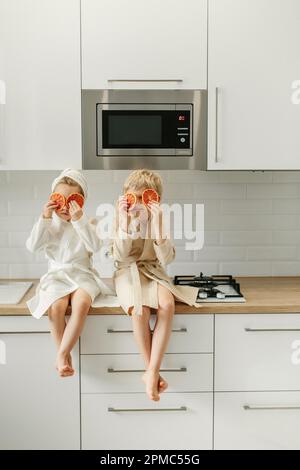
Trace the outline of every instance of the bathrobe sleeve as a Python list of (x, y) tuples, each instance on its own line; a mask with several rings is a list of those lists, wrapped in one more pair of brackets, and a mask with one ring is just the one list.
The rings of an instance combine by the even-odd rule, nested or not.
[(158, 245), (155, 240), (153, 243), (153, 247), (160, 264), (165, 265), (169, 264), (170, 263), (174, 260), (176, 252), (175, 251), (175, 247), (173, 243), (170, 238), (166, 238), (162, 243)]
[(118, 230), (113, 232), (114, 236), (110, 241), (109, 248), (109, 252), (113, 259), (117, 261), (124, 261), (130, 254), (132, 247), (132, 239), (128, 233), (119, 228)]
[(31, 233), (26, 242), (26, 246), (29, 251), (33, 253), (43, 250), (47, 246), (50, 241), (52, 237), (51, 229), (52, 219), (46, 219), (41, 216), (34, 225), (32, 229)]
[(113, 222), (112, 231), (111, 229), (111, 234), (108, 246), (108, 252), (111, 257), (116, 261), (124, 261), (130, 254), (132, 247), (132, 239), (130, 235), (119, 227), (117, 223), (117, 217), (114, 217)]
[(75, 221), (70, 220), (79, 237), (85, 246), (87, 250), (92, 253), (99, 251), (102, 245), (102, 241), (97, 234), (96, 225), (93, 221), (89, 221), (88, 217), (84, 213), (81, 218)]

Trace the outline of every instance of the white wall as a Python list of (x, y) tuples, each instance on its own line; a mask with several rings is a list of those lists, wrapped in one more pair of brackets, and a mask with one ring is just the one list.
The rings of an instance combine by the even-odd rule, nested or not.
[[(185, 251), (182, 242), (177, 241), (177, 259), (170, 267), (169, 274), (195, 274), (201, 271), (207, 274), (228, 273), (235, 275), (300, 275), (300, 172), (207, 172), (163, 171), (161, 174), (165, 183), (164, 200), (173, 203), (204, 202), (205, 212), (205, 245), (201, 251)], [(29, 254), (24, 245), (29, 232), (50, 192), (50, 184), (57, 172), (38, 171), (34, 172), (0, 172), (0, 277), (37, 277), (45, 272), (46, 266), (43, 256)], [(128, 171), (85, 171), (90, 187), (90, 196), (87, 206), (89, 216), (95, 214), (96, 207), (101, 202), (113, 202), (121, 192), (121, 188)], [(112, 271), (112, 263), (104, 259), (101, 263), (101, 273), (108, 277)], [(96, 265), (99, 269), (99, 258)]]

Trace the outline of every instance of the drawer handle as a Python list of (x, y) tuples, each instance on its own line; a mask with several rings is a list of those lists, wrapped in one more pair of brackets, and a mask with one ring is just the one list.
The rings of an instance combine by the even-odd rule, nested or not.
[[(133, 333), (133, 330), (131, 329), (116, 329), (108, 328), (107, 331), (107, 333)], [(172, 332), (179, 332), (177, 333), (187, 332), (187, 328), (183, 327), (182, 328), (172, 329)]]
[[(120, 369), (108, 368), (107, 371), (109, 373), (113, 373), (134, 372), (145, 372), (145, 369)], [(181, 367), (179, 368), (163, 368), (159, 370), (162, 372), (187, 372), (187, 368), (185, 367)]]
[(287, 405), (273, 406), (272, 405), (268, 406), (258, 406), (244, 405), (243, 408), (246, 411), (266, 410), (300, 410), (300, 406), (291, 406)]
[(143, 83), (152, 82), (159, 82), (157, 83), (164, 82), (183, 82), (183, 79), (120, 79), (114, 78), (116, 79), (107, 79), (107, 82), (139, 82)]
[(287, 332), (300, 331), (300, 328), (264, 328), (245, 328), (245, 332)]
[(174, 408), (120, 408), (108, 407), (107, 411), (110, 412), (145, 412), (143, 411), (149, 412), (153, 412), (172, 411), (187, 411), (187, 407), (185, 406), (180, 406), (182, 407)]

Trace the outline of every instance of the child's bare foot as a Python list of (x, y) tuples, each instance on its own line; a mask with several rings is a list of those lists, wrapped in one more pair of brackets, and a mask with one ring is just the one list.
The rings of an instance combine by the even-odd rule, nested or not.
[(151, 369), (147, 369), (149, 370), (146, 370), (141, 379), (145, 382), (146, 386), (146, 392), (150, 399), (154, 401), (158, 401), (160, 400), (159, 393), (159, 380), (160, 376), (158, 371)]
[(159, 393), (161, 393), (165, 391), (168, 387), (168, 384), (166, 380), (160, 375), (159, 376)]
[(58, 371), (60, 376), (63, 377), (71, 376), (74, 374), (74, 370), (72, 366), (72, 362), (71, 355), (69, 354), (59, 354), (57, 355), (56, 364), (56, 368)]

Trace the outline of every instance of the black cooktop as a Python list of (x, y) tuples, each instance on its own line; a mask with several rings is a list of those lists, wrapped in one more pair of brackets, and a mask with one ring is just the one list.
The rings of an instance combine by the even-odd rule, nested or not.
[(202, 271), (199, 276), (191, 275), (179, 275), (175, 276), (173, 281), (175, 285), (199, 287), (197, 302), (246, 302), (241, 292), (239, 283), (230, 275), (220, 275), (204, 276)]

